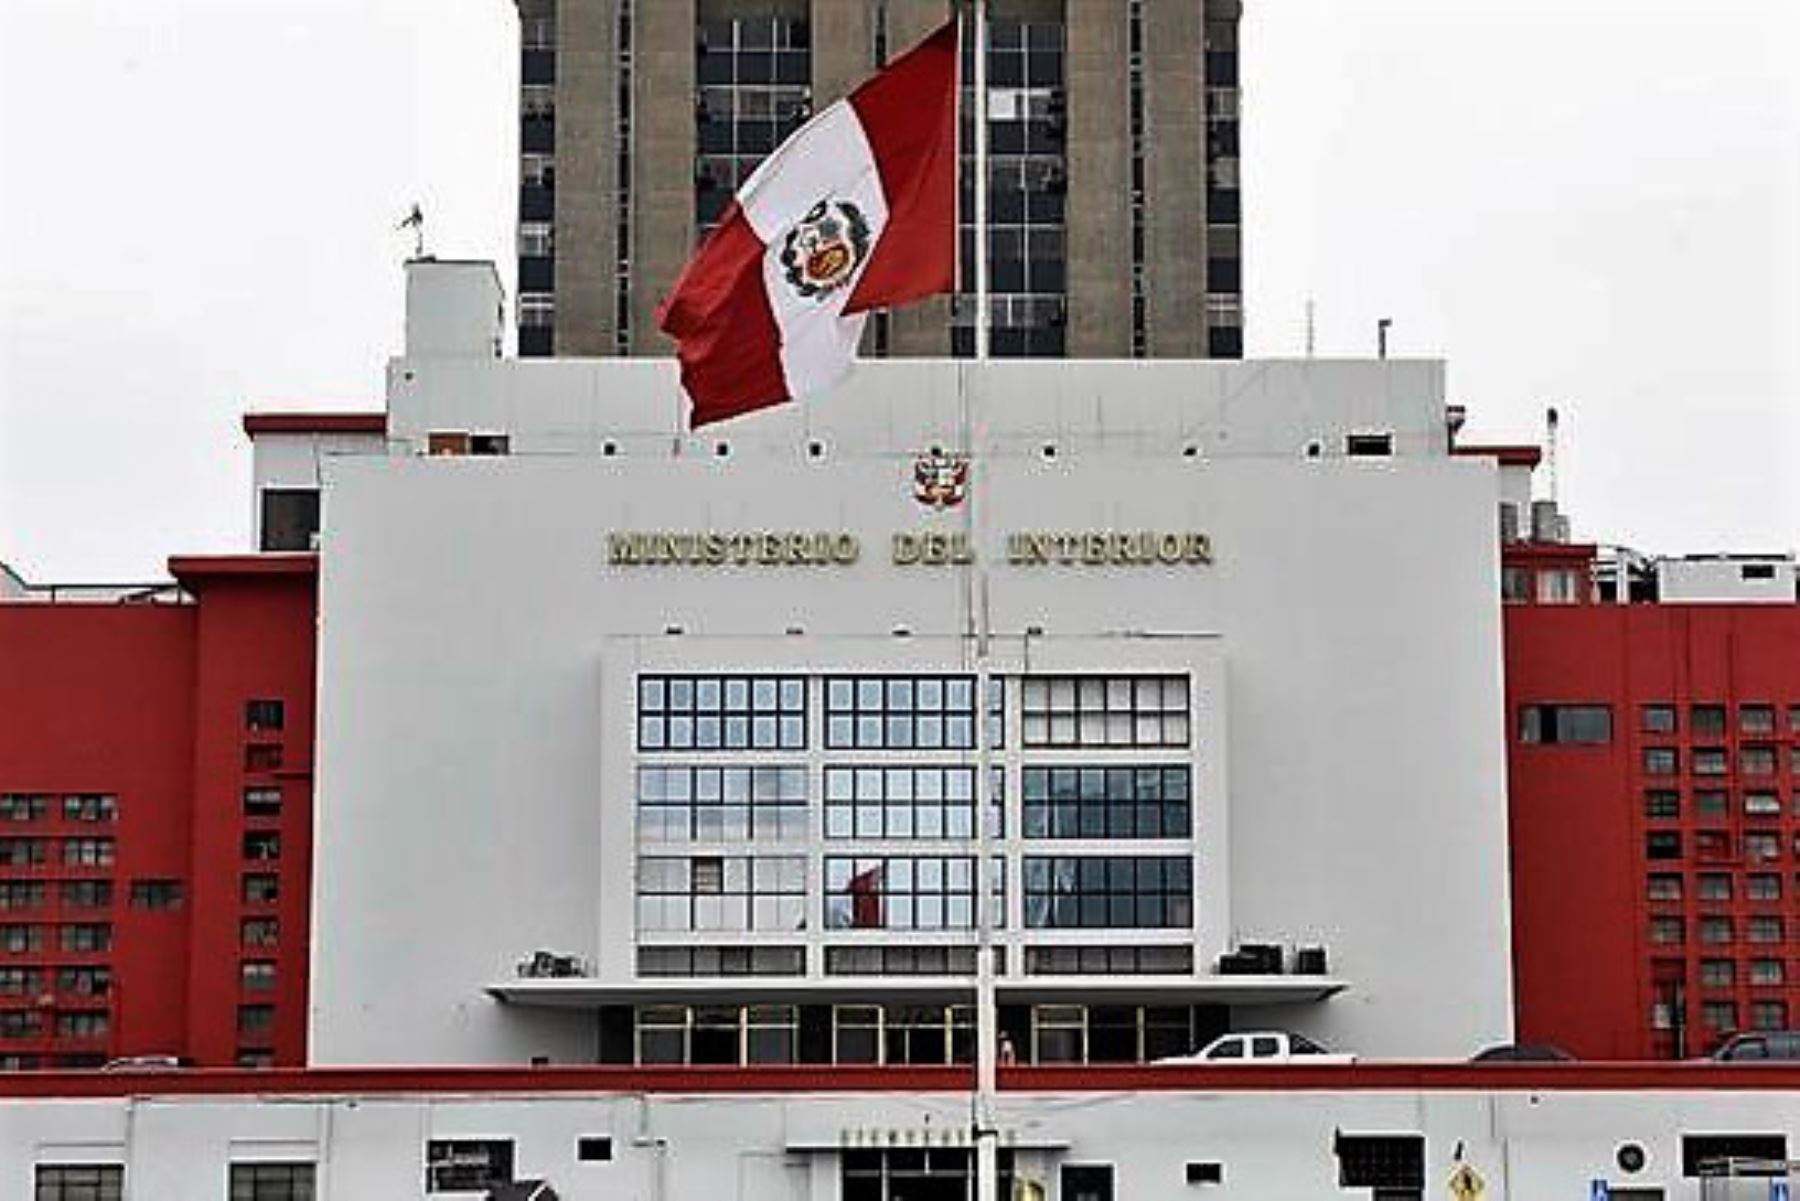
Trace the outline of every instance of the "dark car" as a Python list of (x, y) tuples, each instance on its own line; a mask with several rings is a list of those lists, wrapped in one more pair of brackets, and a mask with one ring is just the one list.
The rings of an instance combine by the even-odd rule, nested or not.
[(1800, 1031), (1764, 1031), (1738, 1034), (1719, 1047), (1713, 1054), (1713, 1060), (1727, 1062), (1800, 1062)]
[(1472, 1062), (1481, 1063), (1506, 1062), (1571, 1062), (1575, 1057), (1560, 1048), (1549, 1044), (1503, 1044), (1486, 1048), (1472, 1058)]

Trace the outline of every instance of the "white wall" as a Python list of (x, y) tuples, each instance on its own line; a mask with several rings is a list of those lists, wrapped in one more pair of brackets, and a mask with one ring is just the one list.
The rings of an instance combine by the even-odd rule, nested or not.
[[(1754, 558), (1747, 556), (1721, 556), (1677, 559), (1665, 558), (1656, 561), (1658, 596), (1661, 603), (1794, 603), (1796, 599), (1796, 566), (1792, 559), (1781, 556)], [(1765, 570), (1771, 573), (1768, 578), (1745, 578), (1746, 567)]]
[[(917, 1137), (966, 1130), (968, 1097), (949, 1093), (742, 1095), (619, 1094), (503, 1095), (337, 1094), (323, 1084), (296, 1096), (204, 1098), (148, 1095), (98, 1100), (0, 1099), (0, 1196), (29, 1197), (37, 1163), (124, 1163), (131, 1201), (207, 1201), (225, 1198), (230, 1163), (282, 1159), (316, 1163), (321, 1201), (424, 1198), (425, 1145), (433, 1138), (514, 1139), (517, 1177), (549, 1179), (564, 1201), (660, 1201), (697, 1196), (727, 1201), (835, 1201), (840, 1194), (838, 1145), (856, 1131)], [(1491, 1201), (1588, 1197), (1591, 1181), (1665, 1188), (1668, 1201), (1700, 1199), (1699, 1180), (1682, 1178), (1681, 1138), (1686, 1133), (1787, 1134), (1790, 1156), (1800, 1124), (1800, 1094), (1790, 1091), (1566, 1091), (1535, 1087), (1528, 1091), (1477, 1091), (1005, 1093), (995, 1123), (1016, 1147), (1019, 1171), (1046, 1184), (1048, 1201), (1063, 1201), (1058, 1177), (1063, 1164), (1113, 1164), (1116, 1197), (1156, 1201), (1264, 1201), (1369, 1195), (1338, 1188), (1334, 1134), (1424, 1134), (1426, 1196), (1448, 1196), (1447, 1181), (1460, 1161), (1480, 1173)], [(576, 1162), (577, 1138), (611, 1136), (612, 1162)], [(1185, 1163), (1204, 1160), (1223, 1164), (1223, 1185), (1187, 1185)], [(1615, 1163), (1619, 1146), (1640, 1143), (1649, 1157), (1641, 1172), (1626, 1175)], [(1732, 1197), (1769, 1196), (1767, 1182)]]
[[(310, 1047), (316, 1063), (591, 1060), (594, 1026), (576, 1013), (500, 1009), (481, 992), (538, 946), (588, 954), (611, 983), (629, 983), (632, 878), (630, 677), (642, 664), (854, 670), (960, 666), (965, 592), (953, 571), (890, 564), (891, 532), (961, 528), (962, 514), (932, 516), (912, 499), (913, 455), (936, 441), (955, 446), (955, 371), (946, 364), (870, 365), (839, 402), (762, 416), (683, 443), (653, 432), (671, 380), (666, 364), (398, 364), (392, 435), (402, 443), (440, 425), (515, 430), (512, 458), (349, 458), (327, 462)], [(1025, 630), (1035, 627), (1032, 668), (1191, 670), (1204, 697), (1193, 761), (1201, 768), (1199, 965), (1236, 940), (1325, 943), (1351, 990), (1324, 1006), (1245, 1018), (1293, 1026), (1369, 1056), (1461, 1055), (1511, 1034), (1511, 1002), (1494, 465), (1444, 455), (1436, 364), (1025, 364), (994, 368), (978, 457), (998, 670), (1021, 666)], [(865, 550), (852, 567), (621, 567), (605, 561), (609, 530), (852, 530)], [(1216, 561), (1205, 567), (1014, 567), (996, 560), (1006, 530), (1191, 529), (1210, 534)], [(1398, 458), (1302, 457), (1306, 439), (1374, 427), (1395, 429)], [(602, 430), (622, 444), (613, 458), (595, 453)]]

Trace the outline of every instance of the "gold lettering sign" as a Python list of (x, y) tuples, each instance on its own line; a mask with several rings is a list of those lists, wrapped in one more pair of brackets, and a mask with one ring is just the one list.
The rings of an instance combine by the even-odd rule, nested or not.
[[(860, 561), (861, 543), (856, 535), (841, 531), (613, 531), (607, 537), (607, 562), (619, 566), (850, 566)], [(1129, 567), (1206, 565), (1214, 562), (1209, 535), (1200, 532), (1151, 530), (1087, 530), (1083, 531), (1017, 531), (1004, 536), (1004, 562), (1016, 567)], [(891, 534), (891, 563), (900, 567), (953, 567), (974, 563), (978, 557), (968, 534), (958, 532), (919, 530)]]
[(778, 531), (744, 532), (701, 531), (693, 532), (655, 532), (617, 531), (608, 534), (608, 562), (623, 566), (706, 566), (751, 565), (778, 566), (849, 565), (860, 557), (860, 543), (856, 536), (845, 532), (796, 532)]
[(1164, 531), (1085, 531), (1075, 532), (1031, 531), (1009, 534), (1006, 540), (1006, 560), (1016, 566), (1114, 566), (1199, 565), (1212, 563), (1211, 537), (1203, 533)]

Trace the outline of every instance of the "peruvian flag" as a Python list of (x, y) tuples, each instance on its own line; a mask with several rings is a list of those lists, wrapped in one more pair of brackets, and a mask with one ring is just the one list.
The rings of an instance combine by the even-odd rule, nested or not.
[(850, 370), (868, 310), (905, 304), (952, 288), (955, 260), (957, 33), (952, 21), (795, 132), (753, 172), (657, 311), (659, 327), (677, 340), (683, 385), (692, 403), (691, 425), (695, 427), (824, 390)]

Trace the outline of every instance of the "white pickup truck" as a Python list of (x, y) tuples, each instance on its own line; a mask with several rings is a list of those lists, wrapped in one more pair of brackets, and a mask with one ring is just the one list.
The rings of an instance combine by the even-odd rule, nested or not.
[(1282, 1064), (1317, 1065), (1351, 1064), (1355, 1062), (1354, 1054), (1330, 1052), (1302, 1035), (1276, 1031), (1250, 1031), (1222, 1035), (1197, 1052), (1189, 1055), (1160, 1059), (1156, 1063), (1176, 1065), (1215, 1064), (1230, 1066), (1243, 1064), (1272, 1065)]

